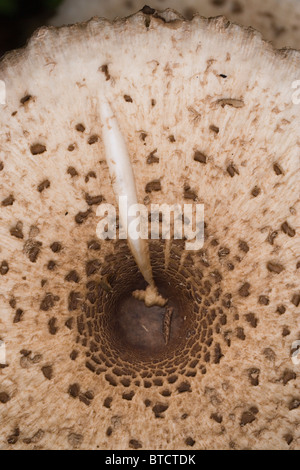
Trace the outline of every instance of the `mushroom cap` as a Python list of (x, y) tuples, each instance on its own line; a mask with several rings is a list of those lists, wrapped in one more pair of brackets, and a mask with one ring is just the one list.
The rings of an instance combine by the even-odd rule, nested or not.
[[(300, 52), (275, 50), (251, 29), (246, 30), (221, 18), (208, 20), (197, 16), (187, 22), (171, 10), (155, 15), (141, 13), (113, 22), (97, 19), (70, 27), (40, 29), (25, 49), (7, 54), (0, 64), (0, 78), (6, 85), (6, 105), (1, 107), (0, 163), (1, 196), (0, 253), (1, 338), (6, 344), (7, 366), (0, 369), (0, 448), (161, 449), (271, 449), (299, 448), (297, 366), (291, 361), (291, 350), (299, 337), (299, 261), (297, 250), (299, 227), (299, 105), (295, 104), (293, 84), (299, 78)], [(144, 286), (125, 241), (102, 241), (96, 239), (96, 206), (103, 201), (114, 204), (101, 134), (98, 97), (103, 92), (112, 104), (128, 146), (140, 202), (149, 203), (205, 203), (206, 240), (201, 252), (186, 252), (181, 241), (149, 241), (154, 278), (174, 309), (169, 344), (156, 340), (159, 323), (156, 310), (143, 317), (132, 317), (125, 304), (120, 317), (119, 306), (126, 293)]]
[[(196, 13), (208, 18), (223, 15), (232, 21), (247, 27), (253, 27), (262, 33), (264, 38), (270, 41), (278, 48), (289, 47), (298, 49), (300, 41), (300, 5), (298, 0), (264, 0), (263, 6), (261, 0), (152, 0), (150, 4), (152, 8), (160, 10), (162, 8), (172, 8), (176, 10), (189, 20)], [(58, 11), (57, 15), (53, 18), (51, 23), (56, 26), (89, 20), (94, 15), (111, 19), (128, 16), (143, 8), (146, 0), (112, 0), (108, 2), (104, 0), (64, 0)]]

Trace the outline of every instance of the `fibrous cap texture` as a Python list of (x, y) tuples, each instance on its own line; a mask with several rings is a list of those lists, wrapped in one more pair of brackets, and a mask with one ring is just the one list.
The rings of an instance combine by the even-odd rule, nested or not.
[[(299, 216), (299, 109), (293, 84), (299, 79), (300, 57), (297, 51), (276, 52), (255, 33), (220, 19), (208, 20), (198, 17), (186, 22), (170, 10), (158, 15), (140, 14), (112, 23), (102, 19), (71, 27), (42, 29), (35, 34), (26, 49), (7, 55), (0, 64), (0, 79), (6, 84), (6, 104), (1, 106), (0, 167), (0, 295), (1, 301), (0, 338), (6, 345), (6, 363), (0, 370), (0, 448), (189, 449), (299, 448), (299, 366), (292, 362), (291, 353), (299, 338)], [(205, 244), (201, 251), (187, 253), (181, 241), (149, 241), (154, 278), (174, 308), (169, 344), (162, 342), (155, 310), (144, 317), (143, 327), (127, 315), (125, 294), (145, 287), (125, 241), (102, 241), (96, 238), (96, 207), (103, 201), (116, 204), (105, 159), (99, 114), (99, 97), (103, 94), (112, 105), (129, 152), (140, 203), (201, 203), (205, 206)]]

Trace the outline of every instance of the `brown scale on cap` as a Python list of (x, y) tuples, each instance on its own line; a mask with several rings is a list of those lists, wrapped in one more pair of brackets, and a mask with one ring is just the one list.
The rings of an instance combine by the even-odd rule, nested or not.
[(42, 193), (44, 190), (49, 188), (50, 186), (50, 182), (47, 178), (47, 180), (45, 180), (41, 183), (39, 184), (37, 190), (38, 188), (38, 192)]
[[(300, 298), (296, 275), (298, 196), (296, 192), (295, 155), (299, 140), (299, 112), (288, 100), (292, 81), (299, 78), (300, 58), (295, 51), (275, 52), (252, 31), (245, 31), (221, 19), (207, 21), (197, 17), (186, 23), (172, 11), (163, 13), (148, 9), (134, 17), (111, 24), (99, 20), (61, 30), (43, 30), (32, 39), (26, 53), (6, 57), (0, 64), (0, 79), (9, 82), (7, 105), (1, 109), (1, 202), (12, 195), (15, 201), (2, 207), (0, 266), (2, 318), (0, 339), (9, 345), (7, 363), (1, 365), (0, 414), (5, 413), (0, 434), (0, 446), (35, 446), (34, 436), (39, 435), (41, 448), (113, 447), (122, 440), (127, 448), (245, 448), (298, 446), (296, 429), (299, 395), (296, 388), (298, 371), (288, 356), (296, 351), (292, 343), (300, 338), (297, 326)], [(204, 201), (206, 225), (204, 247), (187, 253), (184, 240), (152, 240), (149, 244), (153, 274), (160, 293), (169, 300), (165, 307), (147, 307), (131, 295), (134, 290), (147, 287), (124, 240), (97, 240), (97, 206), (103, 202), (115, 203), (107, 167), (97, 99), (102, 81), (126, 141), (136, 181), (139, 202), (181, 204)], [(36, 188), (47, 180), (45, 187), (39, 196)], [(34, 98), (20, 104), (29, 91)], [(212, 75), (218, 80), (218, 87), (210, 85)], [(140, 37), (134, 47), (136, 29)], [(18, 105), (18, 115), (11, 116)]]
[(157, 155), (156, 157), (157, 149), (156, 149), (150, 153), (147, 157), (147, 164), (151, 165), (151, 164), (155, 163), (159, 163), (159, 158)]
[(78, 176), (78, 174), (77, 170), (73, 167), (68, 167), (67, 172), (71, 177), (71, 178), (75, 178), (73, 177)]
[(15, 200), (14, 196), (12, 195), (10, 195), (1, 202), (2, 207), (6, 207), (11, 206), (14, 204)]
[(46, 152), (47, 149), (45, 145), (38, 143), (31, 145), (30, 150), (33, 156), (34, 155), (40, 155)]
[(91, 136), (88, 140), (88, 144), (91, 145), (92, 145), (98, 142), (99, 140), (99, 136), (95, 134)]
[(84, 133), (86, 128), (85, 127), (82, 123), (80, 123), (76, 125), (75, 128), (78, 132), (83, 133)]

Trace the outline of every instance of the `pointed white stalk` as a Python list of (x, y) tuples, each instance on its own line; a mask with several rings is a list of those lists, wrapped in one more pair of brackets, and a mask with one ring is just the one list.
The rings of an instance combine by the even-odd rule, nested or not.
[(107, 99), (102, 96), (100, 99), (100, 113), (102, 124), (102, 133), (106, 155), (106, 159), (108, 166), (113, 187), (116, 198), (119, 202), (119, 216), (123, 229), (127, 232), (128, 242), (136, 262), (144, 278), (150, 286), (154, 286), (148, 246), (147, 241), (140, 238), (136, 240), (130, 237), (130, 231), (127, 229), (134, 218), (128, 215), (128, 209), (133, 205), (138, 204), (135, 181), (133, 172), (125, 141), (119, 127), (117, 119)]

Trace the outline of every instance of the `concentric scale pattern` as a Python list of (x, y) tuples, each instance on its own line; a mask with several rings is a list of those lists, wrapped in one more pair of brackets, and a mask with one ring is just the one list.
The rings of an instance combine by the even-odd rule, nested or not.
[[(168, 387), (161, 392), (167, 396), (174, 390), (183, 386), (190, 388), (189, 377), (194, 377), (198, 373), (205, 374), (210, 363), (219, 364), (225, 350), (230, 346), (232, 337), (237, 336), (244, 337), (243, 328), (238, 326), (239, 312), (233, 313), (232, 293), (224, 291), (223, 268), (220, 264), (221, 271), (211, 269), (208, 259), (210, 251), (218, 253), (222, 257), (222, 252), (217, 241), (207, 251), (202, 251), (193, 256), (184, 250), (184, 243), (173, 242), (170, 252), (170, 263), (165, 267), (164, 241), (150, 242), (152, 263), (155, 280), (160, 290), (169, 300), (168, 305), (174, 308), (170, 329), (170, 340), (166, 346), (163, 340), (163, 321), (165, 312), (164, 308), (144, 308), (142, 302), (130, 300), (130, 293), (139, 287), (144, 288), (144, 284), (126, 245), (118, 242), (115, 254), (107, 256), (105, 264), (88, 277), (86, 288), (86, 301), (78, 307), (81, 311), (76, 317), (77, 331), (79, 335), (77, 340), (86, 350), (86, 368), (98, 375), (103, 374), (111, 385), (123, 384), (127, 387), (131, 384), (148, 388), (153, 386)], [(93, 280), (100, 275), (107, 280), (107, 284)]]

